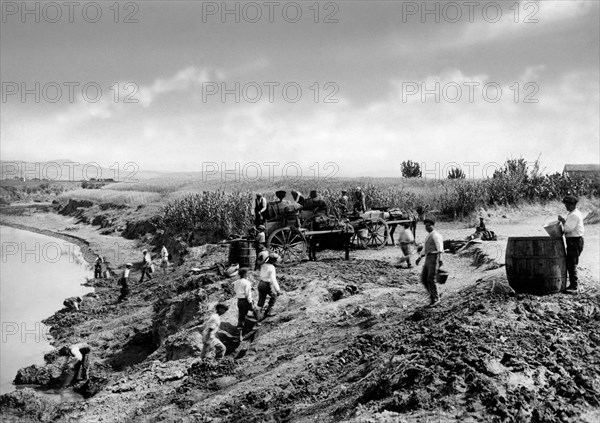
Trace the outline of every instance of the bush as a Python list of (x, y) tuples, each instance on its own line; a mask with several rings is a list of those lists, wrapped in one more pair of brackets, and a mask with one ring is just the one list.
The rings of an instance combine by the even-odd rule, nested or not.
[(419, 164), (415, 162), (412, 162), (412, 160), (407, 160), (409, 161), (403, 161), (401, 165), (401, 169), (402, 175), (403, 177), (408, 178), (421, 177), (422, 173)]
[(449, 171), (448, 175), (448, 179), (465, 179), (466, 175), (462, 169), (460, 168), (453, 168)]

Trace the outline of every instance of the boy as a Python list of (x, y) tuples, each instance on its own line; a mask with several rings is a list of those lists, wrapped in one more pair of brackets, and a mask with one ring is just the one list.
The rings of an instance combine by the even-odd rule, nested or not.
[[(271, 311), (280, 293), (280, 288), (276, 278), (276, 271), (274, 265), (270, 263), (270, 253), (266, 250), (259, 253), (257, 261), (260, 267), (260, 281), (258, 287), (258, 291), (259, 297), (257, 307), (260, 311), (262, 317), (272, 316)], [(270, 298), (264, 314), (262, 313), (262, 309), (268, 295)], [(272, 261), (278, 260), (274, 257), (273, 257)]]
[(203, 346), (201, 354), (201, 359), (205, 359), (206, 357), (211, 351), (215, 350), (215, 359), (219, 360), (222, 359), (226, 351), (226, 347), (216, 336), (220, 326), (221, 322), (220, 316), (224, 314), (228, 310), (228, 306), (222, 303), (218, 303), (215, 307), (215, 313), (210, 316), (204, 325), (202, 336)]
[(399, 242), (403, 255), (399, 261), (399, 265), (406, 261), (407, 265), (407, 268), (412, 268), (411, 260), (412, 246), (415, 242), (413, 234), (410, 228), (410, 223), (403, 223), (402, 225), (404, 229), (401, 232), (399, 236)]
[(234, 289), (236, 296), (238, 308), (238, 321), (237, 328), (241, 339), (245, 318), (249, 311), (252, 310), (258, 321), (259, 317), (252, 298), (252, 283), (246, 278), (248, 270), (247, 268), (242, 268), (238, 270), (239, 275), (239, 279), (234, 282)]

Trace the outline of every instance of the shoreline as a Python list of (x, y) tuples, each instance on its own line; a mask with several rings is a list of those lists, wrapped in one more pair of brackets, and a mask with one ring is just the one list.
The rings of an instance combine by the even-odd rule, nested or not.
[[(7, 222), (0, 218), (0, 226), (3, 226), (46, 236), (66, 241), (80, 248), (82, 253), (82, 257), (87, 264), (93, 265), (92, 261), (86, 259), (86, 253), (91, 253), (90, 242), (82, 238), (68, 234), (64, 234), (47, 229), (43, 229), (13, 222)], [(52, 388), (44, 389), (39, 386), (31, 386), (39, 395), (53, 397)], [(63, 309), (59, 308), (48, 316), (41, 318), (39, 322), (50, 329), (51, 326), (43, 322), (55, 315)], [(57, 339), (53, 336), (47, 340), (49, 346), (56, 348)], [(10, 392), (29, 387), (28, 385), (15, 385), (13, 380), (14, 389)], [(80, 401), (84, 400), (83, 396), (72, 391), (70, 395), (79, 397), (74, 401)], [(89, 281), (80, 285), (93, 289), (92, 293), (96, 293), (96, 289), (93, 285), (89, 285)], [(16, 377), (20, 368), (14, 369), (14, 377)], [(44, 363), (44, 354), (39, 360)], [(32, 364), (28, 364), (26, 367)], [(65, 394), (63, 392), (61, 396)]]
[(12, 222), (6, 222), (0, 218), (0, 226), (4, 226), (26, 231), (60, 239), (72, 243), (76, 245), (82, 249), (83, 257), (86, 262), (93, 265), (93, 261), (87, 260), (84, 253), (88, 252), (94, 254), (91, 250), (89, 241), (83, 238), (72, 235), (62, 233), (49, 230), (50, 229), (42, 229), (31, 226), (21, 224)]

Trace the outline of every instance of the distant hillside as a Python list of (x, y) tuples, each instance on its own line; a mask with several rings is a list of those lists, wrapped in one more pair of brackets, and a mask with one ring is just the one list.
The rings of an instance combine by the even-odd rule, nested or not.
[(97, 163), (82, 163), (67, 159), (57, 159), (41, 162), (33, 162), (18, 160), (0, 160), (0, 180), (13, 180), (17, 179), (26, 180), (70, 181), (99, 180), (111, 180), (123, 182), (136, 182), (140, 180), (173, 176), (179, 176), (200, 177), (201, 172), (184, 173), (176, 172), (160, 172), (149, 170), (141, 170), (137, 164), (133, 163), (126, 164), (122, 163), (112, 165), (107, 167)]

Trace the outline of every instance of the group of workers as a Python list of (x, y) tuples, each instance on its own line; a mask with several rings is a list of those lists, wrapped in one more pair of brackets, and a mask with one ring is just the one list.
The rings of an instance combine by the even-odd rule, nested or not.
[[(277, 299), (281, 292), (277, 279), (275, 265), (279, 257), (263, 248), (259, 252), (257, 258), (257, 266), (260, 270), (258, 288), (258, 301), (255, 302), (252, 293), (252, 283), (248, 278), (248, 268), (239, 269), (239, 278), (233, 283), (238, 309), (237, 329), (241, 340), (245, 319), (251, 310), (257, 322), (270, 315)], [(423, 244), (418, 250), (419, 256), (416, 261), (417, 266), (424, 259), (423, 268), (421, 272), (420, 279), (428, 294), (430, 302), (429, 307), (435, 307), (441, 302), (437, 286), (443, 264), (443, 237), (435, 228), (435, 221), (433, 217), (427, 217), (423, 220), (427, 234)], [(563, 232), (566, 239), (567, 261), (567, 269), (569, 281), (568, 292), (577, 292), (578, 288), (577, 266), (584, 244), (584, 230), (582, 213), (577, 209), (578, 198), (570, 194), (562, 200), (568, 212), (566, 217), (558, 216), (558, 220), (563, 224)], [(229, 309), (225, 303), (218, 303), (213, 314), (204, 322), (202, 333), (202, 343), (201, 358), (205, 359), (213, 350), (216, 359), (222, 359), (227, 349), (217, 336), (221, 321), (221, 316)], [(87, 343), (80, 343), (67, 347), (61, 347), (58, 355), (76, 359), (74, 381), (85, 379), (89, 376), (89, 360), (91, 348)], [(408, 268), (412, 267), (410, 259), (415, 243), (414, 237), (407, 224), (399, 238), (400, 246), (403, 253), (400, 262), (406, 262)], [(121, 279), (121, 302), (128, 294), (128, 278), (132, 263), (127, 263)], [(65, 300), (65, 305), (69, 301), (69, 307), (78, 310), (82, 300), (78, 297)], [(149, 254), (144, 249), (141, 283), (146, 272)], [(264, 246), (264, 225), (259, 222), (258, 227), (262, 246)], [(168, 254), (164, 245), (161, 252), (162, 262), (168, 264)], [(303, 201), (300, 193), (293, 192), (295, 202)], [(480, 227), (485, 230), (484, 223), (480, 221)], [(257, 204), (262, 196), (257, 195)], [(268, 302), (264, 309), (267, 298)]]
[[(251, 310), (258, 326), (263, 318), (272, 316), (272, 310), (281, 291), (277, 280), (275, 264), (279, 259), (277, 255), (264, 250), (259, 253), (257, 261), (259, 267), (258, 298), (255, 302), (252, 293), (252, 283), (248, 278), (248, 268), (241, 268), (237, 271), (239, 277), (233, 284), (238, 310), (237, 331), (241, 342), (243, 335), (243, 330), (246, 317)], [(209, 353), (214, 352), (215, 359), (222, 359), (227, 349), (217, 336), (218, 330), (221, 322), (220, 316), (228, 310), (228, 305), (219, 302), (215, 307), (215, 311), (203, 324), (201, 359), (206, 359)]]
[[(321, 213), (328, 214), (329, 211), (326, 203), (316, 189), (309, 192), (309, 198), (305, 198), (303, 194), (296, 190), (291, 190), (292, 203), (286, 200), (287, 192), (283, 190), (275, 191), (275, 196), (277, 200), (271, 203), (273, 209), (269, 209), (269, 203), (263, 194), (257, 192), (254, 204), (254, 223), (257, 228), (268, 220), (277, 217), (284, 211), (285, 207), (295, 204), (301, 206), (295, 210), (310, 210), (316, 213)], [(334, 206), (340, 217), (346, 217), (351, 213), (362, 213), (366, 212), (366, 197), (364, 192), (360, 187), (356, 187), (354, 193), (354, 200), (351, 205), (347, 190), (341, 190), (341, 194)]]

